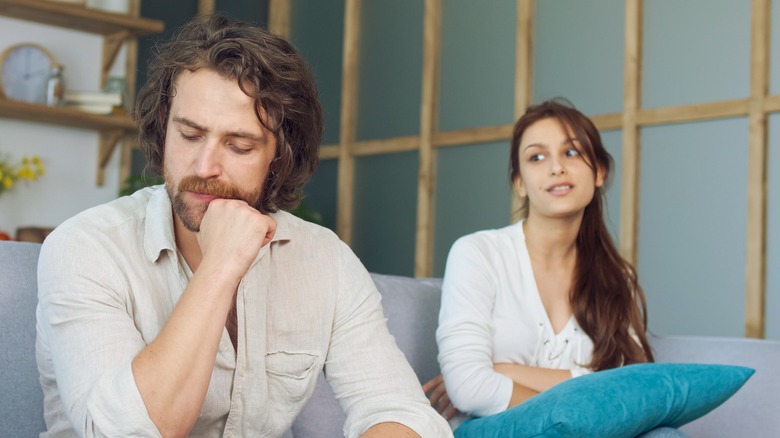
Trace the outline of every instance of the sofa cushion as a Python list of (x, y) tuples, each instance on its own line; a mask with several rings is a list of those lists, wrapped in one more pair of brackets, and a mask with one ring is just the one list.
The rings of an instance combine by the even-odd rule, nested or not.
[(722, 403), (737, 391), (755, 371), (749, 368), (723, 365), (651, 363), (633, 365), (594, 373), (565, 381), (512, 409), (497, 415), (469, 420), (456, 430), (456, 437), (478, 436), (483, 437), (529, 437), (598, 436), (602, 438), (636, 436), (658, 427), (678, 427), (702, 416)]
[(43, 397), (38, 378), (35, 354), (37, 287), (36, 269), (40, 245), (33, 243), (0, 241), (0, 352), (0, 413), (0, 422), (3, 436), (24, 437), (36, 436), (45, 430), (43, 411)]
[[(373, 279), (382, 296), (382, 304), (385, 316), (388, 320), (388, 329), (395, 339), (396, 343), (415, 371), (419, 380), (424, 383), (440, 373), (437, 360), (438, 349), (435, 338), (441, 291), (441, 279), (415, 279), (406, 277), (372, 274)], [(314, 438), (343, 436), (342, 426), (345, 420), (345, 416), (324, 376), (320, 375), (312, 397), (293, 424), (292, 431), (295, 438)]]

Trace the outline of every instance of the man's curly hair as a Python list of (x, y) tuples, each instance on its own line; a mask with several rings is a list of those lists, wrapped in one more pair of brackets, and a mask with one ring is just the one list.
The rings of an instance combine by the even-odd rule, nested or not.
[[(313, 77), (303, 60), (289, 42), (265, 30), (219, 15), (211, 15), (194, 19), (180, 29), (173, 39), (157, 47), (149, 66), (148, 81), (140, 91), (134, 114), (139, 127), (140, 146), (152, 171), (162, 175), (166, 129), (172, 100), (175, 95), (174, 82), (182, 71), (194, 72), (200, 69), (210, 69), (227, 78), (235, 79), (244, 93), (254, 98), (256, 115), (260, 121), (277, 139), (277, 158), (272, 165), (272, 175), (266, 180), (259, 207), (264, 211), (286, 210), (295, 207), (300, 200), (301, 190), (318, 164), (318, 152), (323, 130), (322, 111)], [(267, 117), (261, 117), (263, 111)]]

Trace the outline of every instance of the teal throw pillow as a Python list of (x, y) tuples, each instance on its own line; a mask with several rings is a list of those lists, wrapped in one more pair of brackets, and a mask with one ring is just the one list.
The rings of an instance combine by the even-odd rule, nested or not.
[(738, 366), (697, 364), (648, 363), (597, 372), (568, 380), (505, 412), (491, 416), (469, 420), (460, 426), (455, 433), (456, 438), (477, 437), (481, 438), (532, 437), (634, 437), (658, 427), (679, 427), (706, 414), (727, 400), (748, 380), (755, 370)]

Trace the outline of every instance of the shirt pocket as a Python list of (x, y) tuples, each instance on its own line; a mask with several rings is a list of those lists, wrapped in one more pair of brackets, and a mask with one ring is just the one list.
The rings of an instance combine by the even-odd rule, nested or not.
[(269, 383), (269, 389), (277, 395), (284, 395), (290, 402), (295, 403), (309, 395), (313, 389), (319, 367), (319, 354), (311, 351), (274, 351), (266, 354), (266, 371)]

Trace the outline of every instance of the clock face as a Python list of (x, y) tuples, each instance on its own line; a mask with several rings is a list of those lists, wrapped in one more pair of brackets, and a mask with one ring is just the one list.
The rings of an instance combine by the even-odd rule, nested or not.
[(7, 98), (35, 103), (46, 104), (46, 87), (51, 66), (54, 60), (52, 56), (43, 48), (37, 45), (29, 43), (23, 43), (10, 47), (5, 51), (0, 59), (0, 67), (2, 71), (2, 90)]

